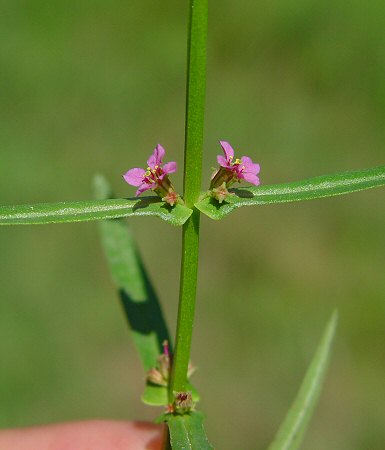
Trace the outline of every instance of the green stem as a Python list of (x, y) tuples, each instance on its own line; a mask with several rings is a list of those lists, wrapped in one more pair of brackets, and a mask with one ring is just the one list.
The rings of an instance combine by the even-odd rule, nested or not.
[(183, 226), (183, 235), (180, 290), (179, 305), (172, 376), (170, 386), (170, 401), (173, 402), (173, 392), (186, 391), (188, 363), (189, 364), (195, 305), (198, 267), (199, 241), (199, 230), (200, 212), (193, 206), (200, 196), (201, 182), (204, 110), (206, 75), (206, 51), (207, 29), (208, 0), (190, 0), (190, 15), (188, 47), (187, 89), (186, 102), (185, 147), (184, 183), (184, 199), (187, 206), (194, 209), (193, 213)]
[(186, 391), (187, 373), (190, 356), (190, 350), (193, 326), (196, 294), (198, 262), (199, 242), (199, 227), (200, 213), (195, 210), (193, 214), (183, 227), (183, 241), (180, 292), (177, 328), (175, 342), (175, 350), (173, 362), (173, 370), (170, 391), (171, 401), (173, 392)]

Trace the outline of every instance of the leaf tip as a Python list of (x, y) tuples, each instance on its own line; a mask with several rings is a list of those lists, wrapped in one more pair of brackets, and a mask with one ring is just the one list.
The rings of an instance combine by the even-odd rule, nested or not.
[(327, 327), (327, 333), (331, 335), (330, 336), (332, 339), (334, 335), (338, 324), (339, 317), (339, 313), (337, 308), (335, 308), (332, 313), (329, 320)]

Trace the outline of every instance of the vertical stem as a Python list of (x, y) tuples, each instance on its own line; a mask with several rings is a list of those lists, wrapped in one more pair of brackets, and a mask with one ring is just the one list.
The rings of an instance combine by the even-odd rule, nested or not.
[(184, 199), (188, 207), (192, 207), (197, 200), (200, 194), (201, 184), (204, 111), (206, 79), (206, 54), (208, 0), (190, 0), (190, 17), (188, 41), (187, 78), (186, 109), (185, 134), (184, 188)]
[(182, 259), (179, 304), (177, 326), (175, 342), (175, 351), (173, 361), (173, 369), (170, 388), (170, 397), (173, 401), (173, 392), (186, 391), (187, 373), (190, 357), (190, 353), (195, 307), (199, 245), (199, 212), (195, 210), (189, 220), (184, 224), (183, 229)]
[(190, 15), (188, 45), (187, 83), (186, 106), (185, 141), (184, 188), (184, 199), (187, 206), (193, 209), (193, 213), (183, 227), (183, 236), (180, 289), (179, 305), (172, 376), (170, 386), (170, 401), (173, 402), (173, 392), (186, 391), (187, 373), (190, 356), (191, 341), (194, 317), (198, 266), (200, 212), (193, 207), (200, 194), (201, 183), (203, 134), (206, 75), (206, 51), (207, 29), (208, 0), (190, 0)]

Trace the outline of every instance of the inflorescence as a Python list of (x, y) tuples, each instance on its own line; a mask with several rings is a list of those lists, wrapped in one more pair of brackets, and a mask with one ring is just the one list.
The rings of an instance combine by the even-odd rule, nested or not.
[[(139, 168), (135, 168), (131, 169), (123, 175), (126, 182), (138, 188), (136, 192), (136, 197), (148, 190), (154, 191), (160, 198), (171, 206), (173, 206), (177, 203), (184, 203), (172, 184), (168, 175), (177, 171), (177, 162), (170, 162), (163, 165), (163, 158), (165, 154), (164, 149), (159, 143), (147, 161), (147, 169)], [(235, 183), (245, 181), (257, 186), (260, 182), (258, 175), (260, 171), (260, 165), (253, 162), (251, 158), (247, 156), (243, 156), (240, 158), (234, 158), (234, 150), (230, 144), (226, 141), (219, 141), (223, 151), (224, 155), (218, 155), (217, 160), (219, 167), (213, 174), (208, 193), (213, 198), (221, 203), (233, 194), (227, 189)]]

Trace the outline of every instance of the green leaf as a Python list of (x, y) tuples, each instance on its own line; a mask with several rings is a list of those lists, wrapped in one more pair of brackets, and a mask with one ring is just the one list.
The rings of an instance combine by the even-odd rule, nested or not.
[(173, 450), (213, 450), (214, 448), (209, 442), (203, 427), (203, 417), (201, 413), (197, 412), (191, 412), (190, 414), (180, 415), (167, 415), (166, 420), (169, 428), (171, 445)]
[(141, 399), (145, 404), (152, 406), (165, 406), (169, 404), (169, 396), (168, 387), (155, 385), (148, 382), (143, 393)]
[(226, 201), (221, 204), (216, 200), (208, 196), (200, 201), (195, 205), (200, 211), (215, 220), (221, 219), (236, 208), (243, 206), (259, 205), (308, 200), (344, 194), (385, 185), (385, 166), (381, 166), (374, 168), (365, 170), (332, 175), (320, 176), (302, 181), (283, 184), (271, 185), (247, 188), (229, 189), (234, 195), (229, 197)]
[(142, 216), (151, 215), (156, 216), (174, 225), (180, 226), (184, 224), (191, 214), (193, 210), (181, 205), (175, 205), (173, 208), (164, 202), (160, 201), (158, 197), (144, 197), (140, 199), (109, 199), (52, 203), (44, 203), (29, 205), (0, 206), (0, 225), (41, 224), (75, 222), (117, 218), (135, 216)]
[(270, 446), (268, 450), (295, 450), (299, 448), (305, 433), (307, 425), (312, 415), (318, 399), (330, 356), (331, 347), (335, 332), (338, 316), (336, 310), (332, 315), (328, 323), (318, 347), (295, 399), (292, 405), (279, 429), (273, 442)]
[[(160, 386), (149, 383), (147, 383), (145, 390), (142, 396), (142, 401), (146, 404), (153, 406), (164, 406), (169, 404), (168, 387)], [(200, 399), (200, 395), (193, 386), (189, 383), (187, 383), (186, 390), (191, 391), (194, 402), (198, 402)]]
[[(121, 219), (101, 221), (100, 226), (102, 244), (113, 279), (118, 289), (127, 319), (131, 328), (135, 344), (140, 355), (143, 366), (146, 371), (156, 366), (158, 357), (163, 349), (162, 344), (164, 340), (170, 341), (169, 336), (158, 299), (147, 274), (135, 245), (134, 240), (125, 221)], [(106, 181), (99, 175), (95, 180), (95, 190), (98, 197), (105, 197), (110, 195), (110, 191)]]

